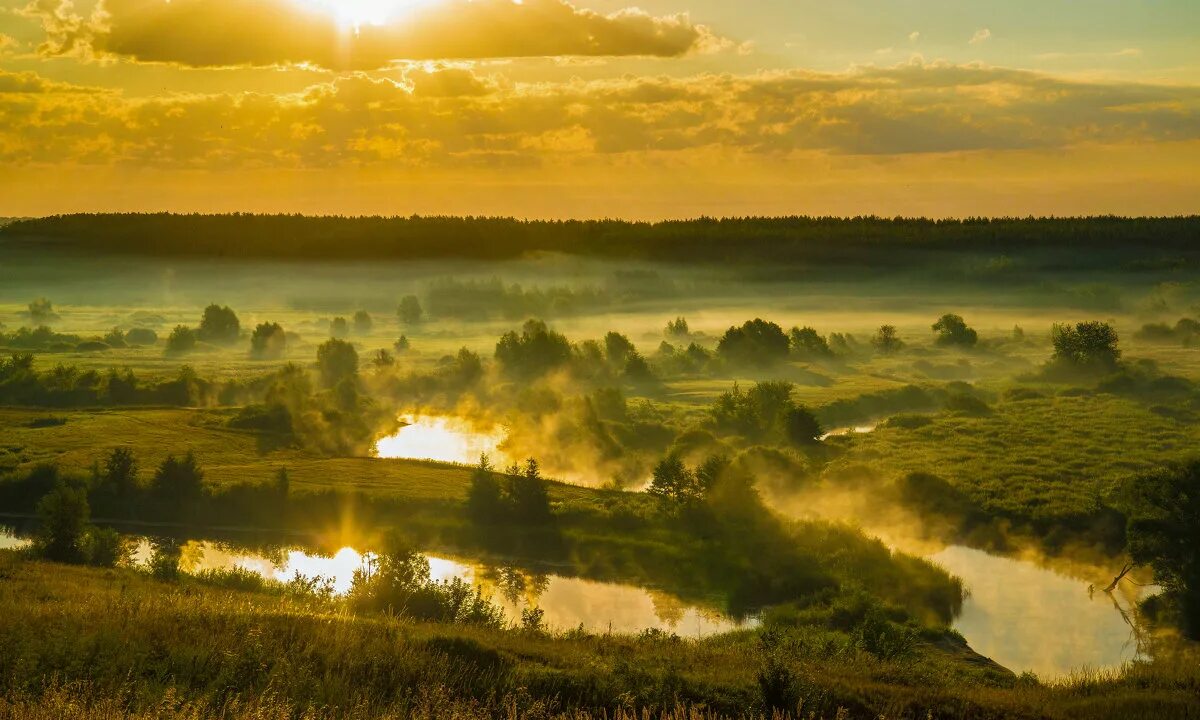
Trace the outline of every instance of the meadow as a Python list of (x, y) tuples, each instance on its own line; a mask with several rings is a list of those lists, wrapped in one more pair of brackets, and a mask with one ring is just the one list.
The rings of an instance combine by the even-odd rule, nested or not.
[[(365, 264), (351, 245), (345, 259), (192, 256), (175, 245), (139, 255), (98, 235), (51, 258), (37, 247), (62, 228), (13, 225), (0, 238), (7, 260), (0, 312), (0, 517), (32, 538), (28, 549), (0, 552), (0, 636), (11, 650), (0, 662), (0, 717), (51, 717), (69, 707), (81, 717), (481, 717), (581, 717), (633, 713), (736, 717), (777, 712), (803, 717), (1186, 717), (1197, 711), (1193, 612), (1198, 585), (1186, 539), (1195, 529), (1187, 502), (1200, 418), (1200, 294), (1174, 234), (1140, 257), (1111, 236), (1145, 230), (1094, 221), (1095, 256), (1077, 262), (1030, 241), (1021, 224), (990, 227), (969, 250), (950, 248), (965, 228), (939, 225), (937, 240), (906, 245), (894, 268), (862, 260), (877, 238), (832, 257), (790, 244), (794, 275), (752, 262), (772, 227), (738, 226), (753, 247), (739, 264), (706, 245), (696, 258), (556, 254), (551, 246), (496, 257), (423, 255)], [(161, 577), (133, 562), (107, 527), (162, 537), (164, 543), (241, 536), (278, 548), (364, 549), (403, 569), (392, 544), (606, 583), (627, 583), (755, 625), (700, 640), (654, 631), (632, 636), (543, 627), (526, 617), (481, 623), (422, 615), (390, 594), (338, 597), (235, 575)], [(1154, 586), (1127, 611), (1114, 603), (1138, 640), (1134, 663), (1041, 679), (981, 658), (952, 628), (971, 587), (908, 550), (930, 541), (1038, 563), (1104, 592), (1133, 581)], [(530, 242), (548, 229), (519, 225), (507, 242)], [(646, 228), (606, 228), (617, 247)], [(1088, 232), (1054, 226), (1081, 243)], [(51, 565), (47, 558), (106, 567)]]

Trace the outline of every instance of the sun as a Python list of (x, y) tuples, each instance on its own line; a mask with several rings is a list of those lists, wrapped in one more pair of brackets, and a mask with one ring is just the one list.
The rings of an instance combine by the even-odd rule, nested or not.
[(400, 21), (422, 6), (433, 4), (436, 0), (298, 0), (301, 4), (318, 9), (332, 16), (339, 26), (358, 29), (364, 26), (381, 26)]

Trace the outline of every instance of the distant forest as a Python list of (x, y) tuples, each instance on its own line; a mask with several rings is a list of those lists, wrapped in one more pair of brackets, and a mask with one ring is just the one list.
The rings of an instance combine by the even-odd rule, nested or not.
[(1027, 218), (942, 220), (864, 217), (848, 219), (807, 217), (702, 219), (648, 223), (613, 220), (561, 221), (529, 221), (506, 218), (444, 217), (321, 217), (293, 215), (80, 214), (14, 221), (0, 228), (0, 247), (49, 246), (105, 254), (313, 260), (446, 259), (507, 260), (538, 253), (563, 253), (604, 259), (661, 261), (696, 264), (737, 264), (876, 266), (882, 263), (925, 264), (954, 255), (981, 255), (1003, 265), (1009, 257), (1036, 260), (1038, 269), (1135, 271), (1192, 270), (1200, 258), (1200, 216), (1152, 218)]

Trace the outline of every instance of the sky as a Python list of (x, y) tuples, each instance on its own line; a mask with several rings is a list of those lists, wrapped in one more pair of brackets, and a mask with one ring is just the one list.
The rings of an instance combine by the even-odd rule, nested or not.
[(448, 214), (655, 219), (707, 215), (1151, 215), (1200, 213), (1200, 4), (1195, 0), (740, 0), (242, 0), (0, 0), (0, 217), (85, 211), (296, 212), (315, 214)]

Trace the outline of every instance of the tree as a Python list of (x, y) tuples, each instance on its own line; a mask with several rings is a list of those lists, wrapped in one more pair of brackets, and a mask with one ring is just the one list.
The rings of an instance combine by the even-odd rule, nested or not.
[(788, 440), (795, 445), (811, 445), (819, 442), (824, 432), (817, 418), (806, 408), (802, 406), (796, 406), (785, 411), (783, 420), (784, 424), (784, 432)]
[(937, 333), (935, 344), (942, 346), (974, 347), (978, 340), (978, 336), (976, 331), (968, 326), (961, 316), (954, 314), (945, 314), (936, 322), (932, 326), (932, 330)]
[(203, 495), (203, 474), (193, 453), (190, 449), (183, 458), (178, 458), (173, 455), (168, 456), (157, 469), (152, 482), (151, 491), (160, 501), (180, 514), (190, 508)]
[(502, 336), (496, 347), (495, 358), (507, 373), (526, 377), (536, 377), (567, 363), (571, 357), (571, 347), (565, 336), (549, 329), (543, 321), (531, 319), (523, 325), (521, 333), (511, 331)]
[(659, 462), (654, 468), (650, 485), (647, 492), (652, 495), (674, 503), (683, 503), (696, 499), (699, 495), (699, 488), (695, 474), (685, 467), (678, 453), (672, 453)]
[(125, 340), (127, 344), (137, 346), (151, 346), (156, 344), (158, 340), (157, 333), (153, 330), (145, 328), (134, 328), (125, 333)]
[(167, 341), (166, 348), (167, 353), (172, 354), (182, 354), (190, 351), (194, 349), (197, 343), (197, 335), (195, 330), (183, 325), (178, 325), (173, 330), (169, 336)]
[(59, 480), (52, 491), (38, 503), (38, 513), (41, 524), (39, 544), (43, 554), (49, 559), (61, 562), (81, 563), (85, 558), (83, 543), (87, 529), (90, 511), (85, 488), (72, 485), (63, 480)]
[(136, 488), (138, 467), (136, 459), (131, 449), (121, 447), (113, 449), (105, 461), (102, 479), (105, 486), (111, 489), (119, 497), (126, 497)]
[(330, 324), (330, 333), (331, 337), (340, 339), (349, 336), (349, 324), (344, 317), (335, 317)]
[(199, 339), (207, 342), (226, 345), (236, 343), (240, 336), (240, 323), (234, 311), (227, 306), (219, 306), (214, 303), (205, 308), (197, 334)]
[(665, 331), (666, 336), (684, 339), (690, 337), (690, 331), (688, 323), (684, 317), (680, 316), (674, 320), (667, 323)]
[(818, 334), (816, 330), (810, 327), (793, 328), (790, 333), (790, 344), (792, 352), (798, 357), (805, 359), (824, 359), (834, 356), (826, 339)]
[(630, 340), (624, 335), (611, 330), (604, 338), (605, 355), (609, 363), (618, 367), (623, 367), (630, 357), (637, 354), (637, 350)]
[(1114, 328), (1107, 323), (1096, 321), (1078, 323), (1074, 325), (1055, 325), (1052, 329), (1052, 341), (1054, 349), (1053, 361), (1063, 364), (1083, 368), (1091, 368), (1103, 370), (1116, 369), (1121, 353), (1117, 346), (1119, 338)]
[(358, 335), (366, 335), (370, 333), (373, 325), (373, 321), (369, 313), (364, 310), (358, 310), (353, 317), (354, 332)]
[(357, 375), (359, 358), (354, 346), (344, 340), (336, 339), (331, 339), (319, 346), (317, 353), (318, 364), (323, 386), (329, 388), (335, 387), (345, 379), (354, 379)]
[(473, 473), (467, 500), (467, 508), (468, 514), (473, 522), (484, 525), (497, 523), (504, 518), (506, 509), (500, 482), (486, 454), (481, 454), (479, 463)]
[(413, 295), (407, 295), (401, 299), (398, 307), (397, 314), (400, 322), (406, 325), (415, 325), (421, 322), (423, 315), (423, 310), (420, 302), (417, 296)]
[(898, 337), (896, 327), (891, 325), (882, 325), (874, 336), (872, 337), (871, 342), (877, 351), (883, 354), (891, 354), (897, 352), (903, 348), (904, 344)]
[(1153, 568), (1156, 583), (1162, 587), (1164, 596), (1178, 608), (1187, 634), (1193, 638), (1200, 638), (1200, 459), (1183, 464), (1164, 468), (1136, 477), (1129, 486), (1127, 535), (1128, 551), (1133, 562)]
[(766, 366), (786, 359), (789, 351), (789, 341), (780, 325), (757, 318), (746, 322), (740, 327), (730, 327), (718, 343), (717, 352), (724, 359), (736, 363), (758, 366)]
[(31, 321), (36, 325), (41, 326), (46, 326), (56, 321), (61, 318), (54, 310), (51, 302), (45, 298), (39, 298), (29, 303), (27, 313)]
[(290, 491), (290, 477), (285, 466), (277, 469), (274, 479), (273, 488), (278, 498), (282, 501), (287, 501)]
[(509, 494), (514, 517), (517, 521), (532, 525), (546, 524), (552, 518), (547, 484), (540, 474), (540, 469), (536, 460), (530, 457), (522, 469), (510, 478)]
[(258, 324), (251, 335), (251, 353), (257, 358), (277, 358), (282, 356), (286, 350), (287, 338), (284, 330), (278, 323), (271, 322)]
[(395, 342), (393, 346), (396, 353), (401, 354), (406, 353), (412, 345), (406, 335), (401, 335), (399, 339)]

